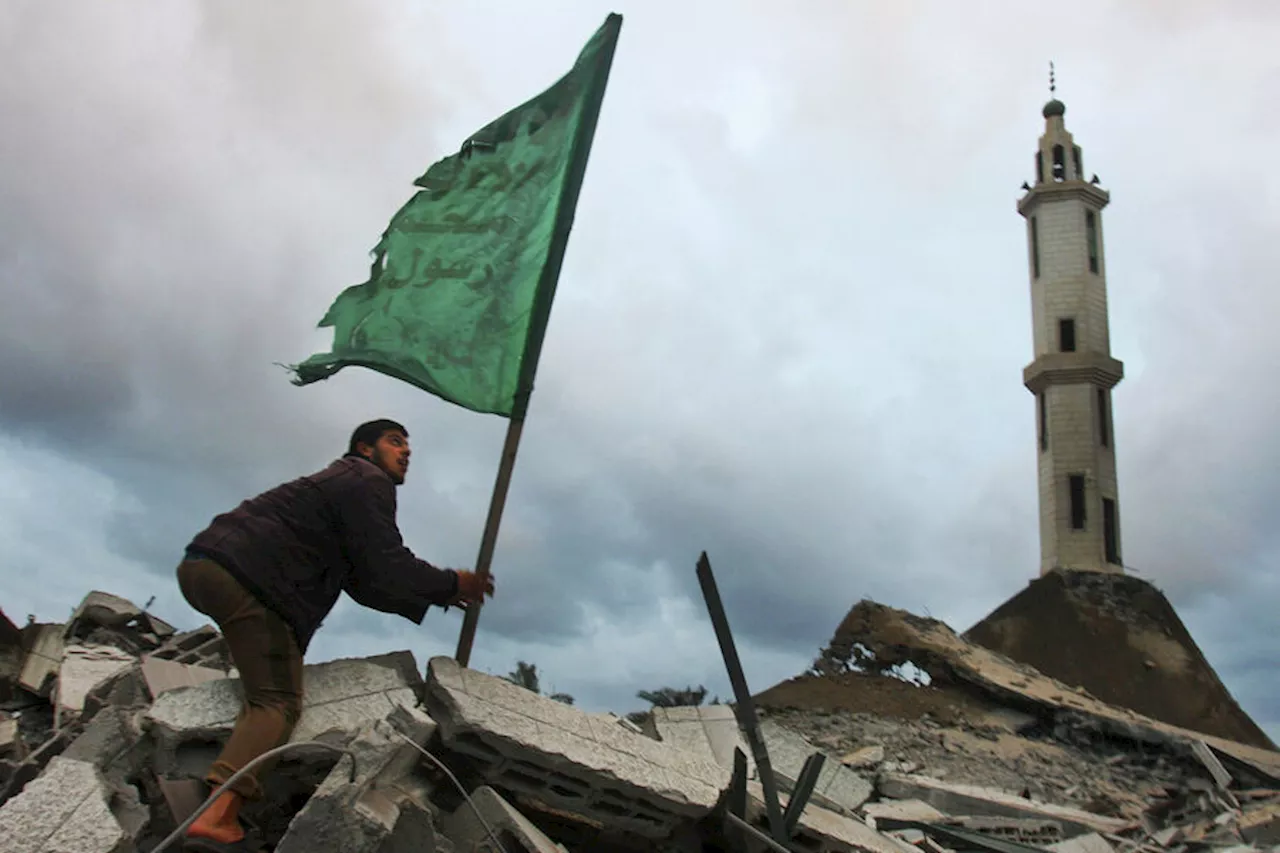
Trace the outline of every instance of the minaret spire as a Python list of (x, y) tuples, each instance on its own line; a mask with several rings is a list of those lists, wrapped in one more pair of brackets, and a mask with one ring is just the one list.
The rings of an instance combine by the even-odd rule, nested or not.
[(1065, 106), (1056, 96), (1056, 73), (1050, 62), (1050, 99), (1041, 111), (1046, 124), (1035, 154), (1035, 185), (1026, 184), (1017, 209), (1027, 222), (1034, 352), (1034, 360), (1023, 371), (1024, 384), (1036, 397), (1037, 444), (1042, 575), (1058, 569), (1123, 572), (1114, 437), (1112, 430), (1111, 390), (1123, 378), (1123, 364), (1110, 355), (1105, 258), (1102, 237), (1102, 211), (1110, 201), (1109, 193), (1084, 177), (1082, 150), (1065, 126)]

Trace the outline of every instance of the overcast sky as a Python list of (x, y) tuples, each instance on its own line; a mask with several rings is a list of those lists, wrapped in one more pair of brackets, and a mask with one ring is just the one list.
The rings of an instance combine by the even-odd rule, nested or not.
[[(1126, 563), (1167, 593), (1230, 690), (1273, 738), (1280, 738), (1280, 657), (1274, 636), (1280, 604), (1280, 414), (1274, 380), (1280, 363), (1280, 178), (1277, 169), (1280, 7), (1273, 3), (1124, 2), (928, 4), (701, 2), (236, 3), (8, 1), (0, 9), (0, 531), (0, 605), (13, 619), (61, 620), (92, 587), (124, 595), (187, 628), (204, 621), (181, 600), (172, 572), (190, 536), (240, 499), (329, 463), (361, 420), (389, 415), (410, 427), (416, 464), (400, 494), (400, 529), (419, 556), (452, 567), (474, 563), (505, 425), (360, 368), (299, 389), (280, 366), (329, 348), (331, 332), (315, 326), (340, 290), (367, 277), (370, 250), (421, 172), (483, 124), (555, 81), (610, 10), (626, 16), (494, 562), (500, 594), (484, 611), (471, 665), (505, 674), (519, 658), (538, 663), (545, 685), (594, 710), (639, 708), (635, 690), (702, 683), (724, 696), (731, 692), (692, 569), (701, 549), (709, 552), (754, 691), (804, 670), (850, 606), (865, 596), (968, 628), (1038, 573), (1035, 407), (1020, 378), (1032, 352), (1024, 225), (1014, 206), (1031, 169), (1052, 58), (1071, 130), (1114, 201), (1104, 214), (1113, 354), (1127, 365), (1113, 400)], [(342, 601), (316, 638), (310, 660), (411, 649), (421, 661), (454, 651), (461, 615), (433, 610), (422, 627)]]

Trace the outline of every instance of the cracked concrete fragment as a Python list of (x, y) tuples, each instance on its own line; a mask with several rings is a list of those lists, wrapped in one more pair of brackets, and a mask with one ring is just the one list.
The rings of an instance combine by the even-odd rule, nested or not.
[[(124, 853), (132, 850), (145, 822), (135, 792), (132, 798), (111, 791), (100, 773), (89, 764), (60, 756), (54, 758), (41, 776), (29, 783), (23, 792), (0, 808), (0, 839), (4, 839), (6, 853)], [(124, 826), (111, 809), (112, 800), (123, 800)]]
[[(471, 801), (501, 842), (507, 853), (564, 853), (565, 848), (554, 842), (514, 807), (489, 786), (481, 786), (471, 793)], [(486, 828), (469, 805), (465, 802), (442, 821), (442, 828), (459, 851), (497, 853)]]
[(135, 656), (110, 646), (82, 644), (65, 647), (58, 677), (56, 692), (58, 705), (65, 709), (78, 712), (84, 710), (86, 696), (98, 684), (135, 664), (137, 660)]
[(429, 741), (436, 728), (434, 722), (420, 710), (405, 706), (394, 709), (386, 719), (367, 724), (347, 746), (356, 756), (356, 779), (351, 781), (351, 757), (342, 757), (290, 824), (275, 853), (305, 853), (325, 849), (340, 850), (344, 853), (383, 853), (390, 845), (407, 850), (435, 850), (435, 831), (430, 807), (419, 793), (422, 786), (411, 779), (418, 764), (424, 760), (421, 754), (400, 736), (402, 732), (420, 746)]

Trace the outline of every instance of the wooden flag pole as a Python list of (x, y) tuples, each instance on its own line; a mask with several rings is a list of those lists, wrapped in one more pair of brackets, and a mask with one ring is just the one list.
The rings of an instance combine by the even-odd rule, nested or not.
[[(519, 417), (510, 418), (501, 456), (485, 527), (474, 571), (482, 580), (489, 575), (499, 529), (524, 423), (524, 417), (522, 412)], [(468, 667), (482, 603), (477, 602), (470, 605), (466, 610), (455, 656), (456, 660), (461, 667)]]
[[(534, 378), (561, 268), (613, 59), (622, 17), (612, 12), (599, 32), (604, 36), (595, 70), (583, 84), (587, 87), (581, 116), (573, 138), (567, 173), (557, 205), (556, 221), (529, 318), (529, 335), (521, 360), (520, 376), (516, 386), (513, 405), (482, 540), (474, 571), (483, 579), (488, 576), (525, 418), (534, 383)], [(482, 602), (470, 604), (466, 611), (455, 657), (459, 665), (468, 667)]]

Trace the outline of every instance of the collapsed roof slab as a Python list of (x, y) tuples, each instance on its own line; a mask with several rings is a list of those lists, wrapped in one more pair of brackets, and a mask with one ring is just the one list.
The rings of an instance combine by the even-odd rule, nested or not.
[(729, 784), (730, 771), (697, 754), (689, 755), (603, 718), (531, 692), (504, 679), (460, 667), (452, 658), (431, 658), (426, 691), (427, 706), (450, 750), (469, 758), (489, 785), (607, 825), (620, 831), (648, 838), (666, 838), (682, 824), (703, 818), (714, 809)]

